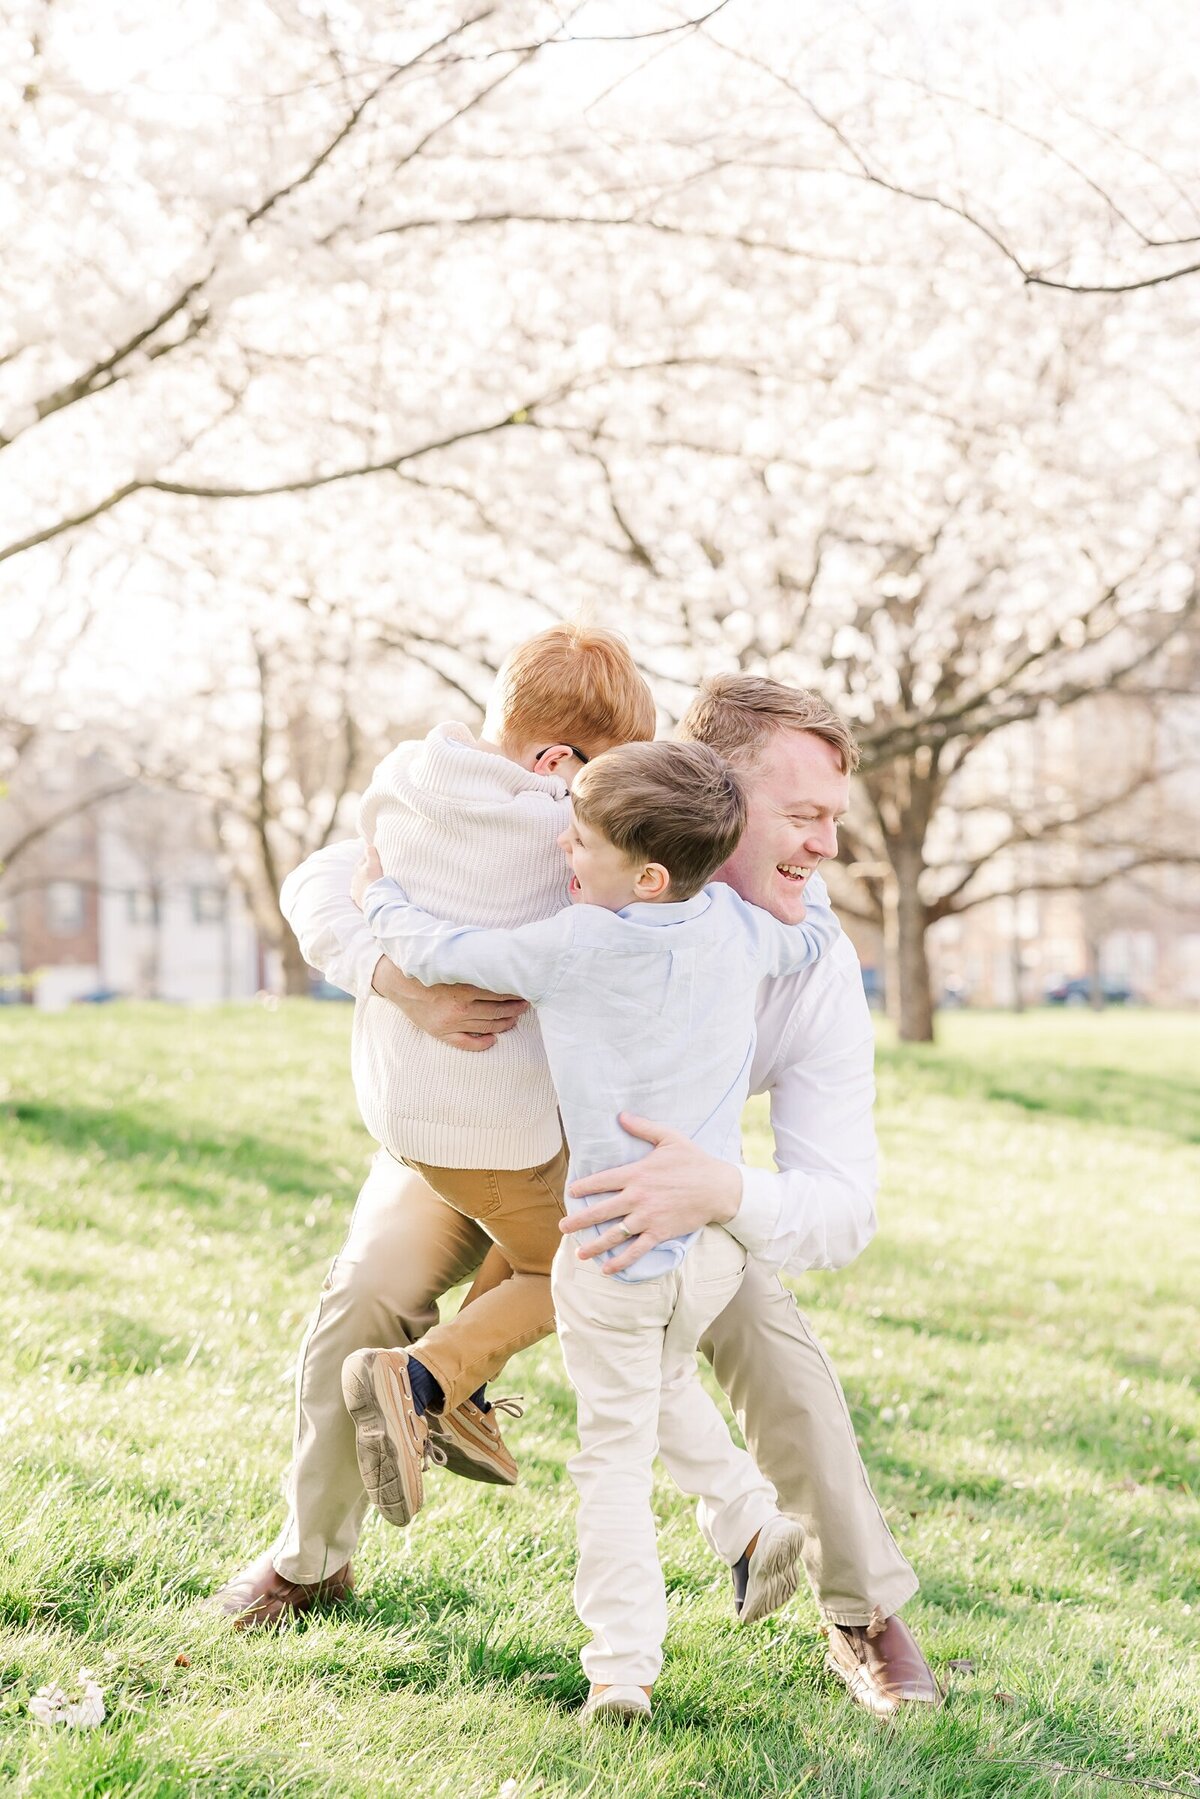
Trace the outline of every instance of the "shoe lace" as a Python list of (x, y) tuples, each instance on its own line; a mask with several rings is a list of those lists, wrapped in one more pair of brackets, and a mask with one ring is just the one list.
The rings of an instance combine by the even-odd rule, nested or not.
[(515, 1396), (506, 1396), (491, 1401), (491, 1410), (497, 1412), (503, 1412), (507, 1415), (516, 1418), (521, 1418), (524, 1414), (523, 1394)]
[(446, 1465), (448, 1460), (447, 1454), (444, 1448), (430, 1436), (427, 1435), (422, 1462), (423, 1469), (432, 1466), (442, 1467)]

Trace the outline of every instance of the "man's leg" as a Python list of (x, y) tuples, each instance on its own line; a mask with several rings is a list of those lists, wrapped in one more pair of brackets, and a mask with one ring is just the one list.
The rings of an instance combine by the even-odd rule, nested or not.
[[(700, 1346), (732, 1404), (752, 1456), (777, 1489), (781, 1509), (805, 1527), (805, 1569), (828, 1628), (830, 1667), (844, 1680), (859, 1704), (886, 1716), (906, 1702), (940, 1704), (941, 1693), (913, 1637), (896, 1613), (918, 1589), (917, 1578), (895, 1543), (870, 1486), (840, 1384), (820, 1344), (782, 1282), (751, 1260), (738, 1294), (705, 1334)], [(701, 1528), (716, 1552), (727, 1557), (729, 1531), (718, 1514), (701, 1507)]]
[[(338, 1592), (368, 1507), (355, 1456), (355, 1431), (342, 1399), (341, 1368), (347, 1355), (368, 1345), (412, 1342), (437, 1320), (436, 1300), (477, 1268), (489, 1241), (477, 1225), (440, 1201), (420, 1177), (380, 1150), (359, 1195), (345, 1243), (331, 1267), (298, 1357), (293, 1461), (288, 1480), (288, 1517), (271, 1551), (218, 1597), (231, 1614), (242, 1609), (236, 1602), (246, 1583), (319, 1590), (323, 1582)], [(266, 1594), (257, 1617), (265, 1620), (306, 1601), (285, 1597), (279, 1606)]]
[[(781, 1281), (751, 1259), (739, 1291), (701, 1339), (701, 1348), (732, 1405), (750, 1451), (763, 1474), (776, 1486), (781, 1509), (805, 1526), (805, 1567), (818, 1604), (827, 1620), (859, 1626), (897, 1611), (918, 1589), (916, 1576), (896, 1545), (869, 1484), (839, 1381), (819, 1342)], [(718, 1516), (706, 1510), (700, 1525), (714, 1550), (728, 1561), (742, 1553)]]

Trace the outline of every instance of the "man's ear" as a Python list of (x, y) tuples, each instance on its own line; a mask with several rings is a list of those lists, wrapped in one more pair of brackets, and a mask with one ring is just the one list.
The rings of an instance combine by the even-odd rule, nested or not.
[(634, 884), (634, 891), (638, 899), (644, 901), (657, 901), (663, 898), (670, 886), (670, 878), (668, 870), (662, 864), (652, 863), (644, 867)]

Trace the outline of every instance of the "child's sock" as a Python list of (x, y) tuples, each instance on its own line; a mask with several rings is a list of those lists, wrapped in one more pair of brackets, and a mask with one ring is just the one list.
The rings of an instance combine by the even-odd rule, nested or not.
[(486, 1398), (486, 1383), (470, 1395), (470, 1400), (477, 1408), (486, 1413), (492, 1409), (490, 1403)]
[(430, 1371), (416, 1358), (409, 1354), (407, 1366), (414, 1406), (418, 1416), (423, 1416), (426, 1410), (441, 1411), (444, 1401), (444, 1391)]

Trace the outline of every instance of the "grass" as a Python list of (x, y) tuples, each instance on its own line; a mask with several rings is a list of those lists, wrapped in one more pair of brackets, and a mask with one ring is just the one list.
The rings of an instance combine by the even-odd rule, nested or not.
[[(1200, 1794), (1200, 1402), (1197, 1348), (1200, 1019), (1169, 1015), (949, 1016), (936, 1049), (880, 1048), (880, 1123), (886, 1158), (880, 1237), (855, 1267), (797, 1287), (840, 1369), (877, 1492), (924, 1585), (906, 1614), (952, 1690), (946, 1710), (879, 1727), (827, 1683), (815, 1610), (806, 1598), (752, 1636), (730, 1625), (724, 1580), (666, 1482), (657, 1491), (672, 1627), (653, 1725), (641, 1736), (578, 1732), (580, 1633), (571, 1608), (570, 1399), (553, 1343), (519, 1357), (506, 1384), (536, 1401), (512, 1434), (526, 1477), (511, 1493), (444, 1480), (411, 1531), (371, 1523), (361, 1550), (359, 1598), (275, 1638), (233, 1636), (199, 1602), (278, 1526), (294, 1351), (368, 1155), (346, 1077), (348, 1010), (301, 1004), (274, 1011), (110, 1008), (46, 1017), (0, 1010), (0, 1205), (5, 1271), (0, 1357), (0, 1791), (56, 1799), (109, 1795), (406, 1795), (524, 1795), (889, 1796)], [(101, 1729), (50, 1733), (28, 1720), (30, 1694), (91, 1667), (110, 1706)], [(761, 1107), (751, 1108), (752, 1157), (769, 1156)]]

